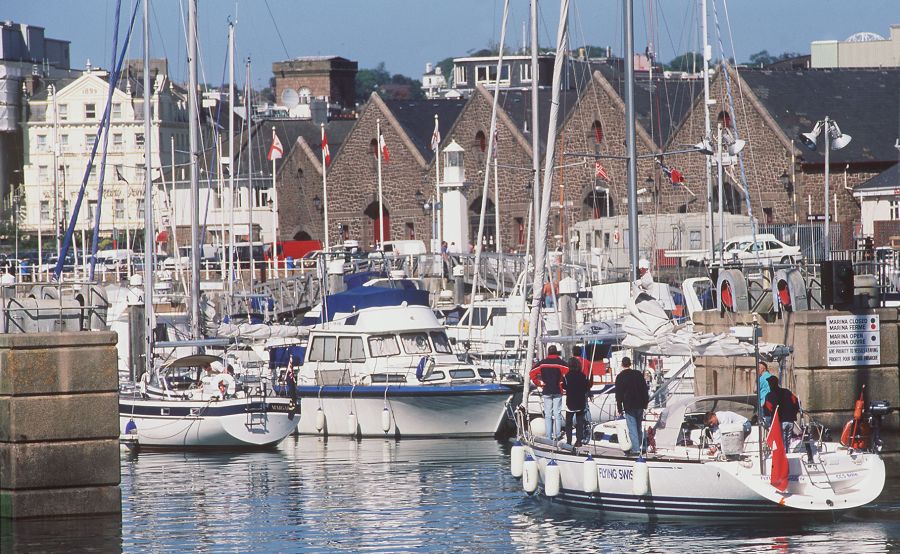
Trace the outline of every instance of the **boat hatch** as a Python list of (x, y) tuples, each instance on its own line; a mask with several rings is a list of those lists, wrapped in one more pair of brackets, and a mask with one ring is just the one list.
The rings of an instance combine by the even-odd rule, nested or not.
[(372, 374), (371, 379), (372, 383), (406, 383), (407, 379), (406, 375), (398, 374), (385, 374)]

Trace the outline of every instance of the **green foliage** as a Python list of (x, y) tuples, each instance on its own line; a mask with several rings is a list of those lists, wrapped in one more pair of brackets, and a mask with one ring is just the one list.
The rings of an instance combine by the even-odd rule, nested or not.
[(693, 72), (702, 71), (703, 65), (703, 58), (700, 53), (690, 52), (678, 56), (673, 59), (666, 65), (664, 67), (669, 70), (674, 71)]
[(358, 71), (356, 79), (356, 96), (361, 101), (365, 101), (373, 91), (377, 91), (384, 99), (411, 99), (415, 100), (425, 98), (422, 90), (420, 81), (401, 74), (390, 74), (386, 69), (384, 62), (380, 62), (374, 69), (362, 69)]
[(786, 52), (782, 53), (777, 56), (770, 55), (767, 50), (762, 50), (762, 51), (752, 54), (749, 57), (748, 65), (762, 67), (781, 61), (801, 56), (801, 54), (794, 52)]

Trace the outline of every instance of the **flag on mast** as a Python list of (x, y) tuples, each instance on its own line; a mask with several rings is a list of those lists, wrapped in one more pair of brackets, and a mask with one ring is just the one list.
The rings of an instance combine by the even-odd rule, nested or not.
[(786, 454), (781, 424), (777, 406), (766, 439), (766, 443), (772, 452), (772, 459), (770, 483), (777, 490), (781, 492), (787, 491), (789, 480), (789, 463)]
[(385, 162), (389, 162), (390, 158), (389, 152), (385, 141), (383, 135), (379, 135), (379, 147), (383, 158)]
[(330, 166), (331, 159), (330, 152), (327, 140), (327, 136), (325, 132), (324, 127), (322, 130), (322, 138), (321, 147), (325, 162), (326, 168)]
[(268, 160), (271, 161), (282, 158), (283, 154), (283, 148), (280, 140), (273, 130), (273, 141), (268, 153)]
[(660, 158), (657, 161), (663, 174), (669, 179), (673, 186), (686, 183), (683, 174), (677, 169), (668, 167)]
[(435, 117), (435, 125), (431, 140), (431, 149), (436, 153), (439, 149), (440, 144), (441, 140), (441, 137), (439, 129), (439, 122), (436, 115)]
[(603, 180), (608, 182), (610, 179), (606, 171), (598, 160), (595, 164), (595, 177)]

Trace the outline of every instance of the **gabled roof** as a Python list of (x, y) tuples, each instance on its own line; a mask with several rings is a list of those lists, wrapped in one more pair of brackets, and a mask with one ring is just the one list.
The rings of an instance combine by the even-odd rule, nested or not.
[(434, 116), (438, 114), (441, 133), (445, 134), (456, 121), (467, 102), (463, 99), (435, 99), (433, 100), (387, 100), (383, 101), (426, 162), (430, 162), (433, 157), (433, 152), (431, 148), (431, 139), (434, 128)]
[[(841, 131), (852, 136), (852, 141), (843, 149), (831, 152), (832, 163), (851, 162), (861, 163), (897, 161), (897, 153), (894, 147), (900, 116), (900, 103), (897, 98), (900, 87), (900, 69), (839, 69), (832, 70), (777, 71), (759, 70), (741, 70), (740, 76), (789, 139), (796, 139), (798, 133), (811, 131), (817, 122), (828, 116), (839, 123)], [(820, 135), (817, 151), (800, 148), (805, 162), (824, 163), (824, 141)]]
[[(504, 91), (500, 90), (498, 105), (507, 115), (528, 143), (530, 144), (532, 139), (532, 124), (531, 91), (511, 90)], [(546, 142), (549, 126), (552, 91), (546, 88), (538, 90), (538, 106), (539, 136), (542, 159), (546, 150)], [(574, 90), (562, 90), (559, 97), (560, 108), (557, 121), (557, 132), (562, 128), (569, 114), (578, 105), (579, 93)], [(489, 93), (493, 93), (493, 89), (487, 89)]]
[[(310, 120), (284, 119), (265, 119), (254, 122), (252, 153), (252, 160), (255, 176), (263, 175), (271, 177), (272, 164), (268, 159), (268, 153), (272, 143), (272, 127), (275, 127), (275, 131), (285, 151), (282, 159), (288, 158), (299, 137), (303, 137), (307, 144), (319, 160), (321, 156), (321, 130), (319, 125)], [(355, 121), (351, 120), (334, 120), (324, 124), (328, 140), (330, 156), (334, 159)], [(243, 137), (238, 137), (242, 142), (240, 149), (235, 155), (240, 174), (245, 174), (247, 166), (247, 136), (245, 130)]]
[(900, 163), (897, 163), (874, 177), (854, 187), (852, 192), (857, 193), (875, 192), (881, 190), (895, 190), (900, 189)]
[[(651, 84), (649, 72), (638, 72), (635, 76), (634, 98), (637, 121), (653, 139), (657, 146), (662, 148), (668, 141), (690, 112), (698, 96), (703, 94), (703, 81), (688, 79), (667, 79), (660, 75), (654, 74)], [(625, 91), (625, 72), (612, 65), (604, 63), (594, 66), (624, 100)], [(698, 141), (703, 137), (697, 136)]]

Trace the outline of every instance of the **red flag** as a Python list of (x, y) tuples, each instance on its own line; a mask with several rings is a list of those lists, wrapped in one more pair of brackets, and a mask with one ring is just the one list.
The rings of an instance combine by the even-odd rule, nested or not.
[(389, 162), (390, 158), (389, 152), (384, 139), (383, 135), (379, 135), (379, 145), (381, 152), (381, 154), (385, 162)]
[(788, 489), (789, 475), (789, 465), (783, 441), (783, 437), (781, 424), (778, 413), (778, 408), (776, 407), (771, 426), (766, 439), (766, 444), (772, 451), (772, 461), (770, 482), (779, 492), (784, 492)]
[(323, 127), (322, 134), (322, 138), (321, 147), (324, 158), (326, 168), (330, 166), (331, 158), (326, 134)]
[(609, 177), (605, 170), (598, 160), (595, 164), (595, 177), (606, 181), (610, 181)]
[(272, 161), (276, 159), (280, 159), (283, 155), (283, 148), (281, 142), (273, 130), (273, 140), (272, 144), (268, 153), (268, 160)]

